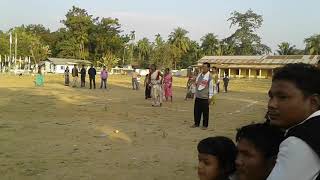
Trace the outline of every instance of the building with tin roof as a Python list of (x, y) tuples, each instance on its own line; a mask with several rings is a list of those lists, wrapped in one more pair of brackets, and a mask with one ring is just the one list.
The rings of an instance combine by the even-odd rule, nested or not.
[(218, 71), (219, 77), (223, 77), (225, 75), (229, 75), (229, 77), (242, 78), (268, 78), (272, 77), (274, 69), (285, 65), (285, 64), (296, 63), (302, 63), (311, 64), (319, 67), (320, 55), (280, 55), (278, 56), (206, 56), (202, 58), (198, 61), (198, 66), (202, 65), (203, 63), (207, 62), (211, 64), (211, 66), (216, 67)]

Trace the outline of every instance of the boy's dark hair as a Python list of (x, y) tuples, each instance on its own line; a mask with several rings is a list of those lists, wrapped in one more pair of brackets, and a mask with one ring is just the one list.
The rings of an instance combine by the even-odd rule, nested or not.
[(209, 68), (210, 68), (210, 63), (206, 62), (202, 64), (205, 65)]
[(280, 144), (284, 139), (284, 133), (281, 129), (271, 125), (265, 123), (263, 124), (257, 123), (259, 124), (253, 124), (245, 126), (239, 129), (238, 130), (236, 136), (236, 141), (238, 142), (243, 139), (247, 140), (255, 146), (257, 150), (263, 153), (265, 158), (272, 158), (276, 156), (277, 156), (279, 149)]
[(211, 137), (204, 139), (200, 141), (197, 147), (199, 153), (208, 154), (215, 156), (216, 156), (219, 162), (219, 166), (223, 172), (224, 175), (227, 176), (231, 174), (235, 171), (235, 162), (237, 151), (236, 147), (232, 140), (226, 137), (218, 136), (216, 137)]
[(280, 68), (276, 69), (272, 79), (272, 81), (281, 80), (285, 80), (293, 82), (296, 86), (296, 87), (302, 91), (305, 96), (308, 96), (314, 94), (320, 94), (320, 69), (310, 64), (299, 63), (297, 64), (288, 64)]

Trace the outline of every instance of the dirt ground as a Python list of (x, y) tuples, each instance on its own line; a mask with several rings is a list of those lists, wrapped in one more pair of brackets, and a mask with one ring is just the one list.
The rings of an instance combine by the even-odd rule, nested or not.
[(230, 80), (230, 93), (218, 93), (216, 103), (210, 110), (209, 130), (205, 130), (189, 128), (193, 123), (193, 100), (184, 101), (186, 78), (174, 78), (174, 103), (164, 103), (163, 107), (151, 107), (151, 102), (144, 99), (144, 90), (136, 91), (131, 90), (129, 76), (110, 76), (108, 90), (97, 89), (93, 90), (80, 88), (64, 87), (62, 75), (46, 75), (44, 87), (34, 87), (32, 76), (14, 76), (0, 75), (0, 169), (1, 179), (10, 180), (121, 180), (193, 180), (197, 179), (197, 153), (196, 146), (199, 140), (211, 136), (222, 135), (234, 139), (236, 129), (248, 123), (262, 121), (266, 111), (267, 91), (270, 85), (270, 80)]

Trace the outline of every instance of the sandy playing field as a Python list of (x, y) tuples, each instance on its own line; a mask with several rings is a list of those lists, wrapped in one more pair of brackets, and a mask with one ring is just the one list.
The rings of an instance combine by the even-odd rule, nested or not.
[[(95, 90), (65, 87), (63, 83), (63, 75), (47, 75), (45, 87), (34, 87), (32, 76), (10, 76), (0, 75), (0, 179), (25, 180), (155, 180), (197, 180), (197, 153), (196, 146), (199, 140), (210, 136), (223, 135), (234, 139), (236, 128), (254, 121), (262, 121), (266, 110), (267, 92), (271, 80), (230, 80), (230, 93), (221, 93), (217, 95), (216, 105), (210, 108), (209, 130), (193, 129), (189, 128), (193, 123), (193, 100), (184, 101), (186, 78), (174, 78), (174, 103), (164, 103), (163, 107), (151, 107), (151, 103), (144, 99), (144, 90), (136, 91), (131, 90), (129, 77), (123, 76), (111, 76), (108, 90)], [(100, 86), (99, 79), (97, 85)]]

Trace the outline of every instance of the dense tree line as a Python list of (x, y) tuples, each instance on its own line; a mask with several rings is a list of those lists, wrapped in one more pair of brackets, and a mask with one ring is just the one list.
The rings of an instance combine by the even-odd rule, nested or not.
[[(256, 32), (262, 25), (263, 21), (263, 17), (250, 10), (244, 13), (237, 12), (233, 12), (228, 20), (230, 23), (230, 28), (236, 29), (234, 33), (230, 36), (220, 40), (214, 33), (209, 33), (205, 35), (200, 39), (200, 43), (189, 38), (188, 31), (180, 27), (173, 30), (165, 40), (160, 34), (156, 34), (154, 42), (151, 42), (147, 37), (136, 41), (135, 36), (135, 31), (132, 31), (128, 34), (123, 34), (120, 22), (117, 18), (94, 17), (85, 10), (77, 7), (73, 7), (67, 13), (64, 20), (60, 22), (64, 24), (64, 27), (52, 32), (47, 28), (40, 24), (24, 25), (10, 29), (7, 33), (0, 31), (0, 55), (9, 55), (9, 33), (14, 37), (16, 33), (18, 43), (17, 52), (18, 56), (30, 56), (35, 64), (48, 57), (53, 57), (74, 58), (78, 59), (89, 60), (97, 64), (103, 64), (109, 67), (117, 65), (124, 65), (131, 64), (143, 68), (147, 67), (149, 64), (154, 63), (161, 67), (180, 68), (185, 68), (196, 63), (197, 60), (206, 55), (262, 55), (272, 53), (270, 48), (261, 42), (261, 38)], [(279, 44), (276, 53), (280, 55), (311, 54), (313, 55), (320, 54), (320, 33), (305, 39), (306, 47), (304, 50), (295, 49), (297, 48), (286, 41)]]

